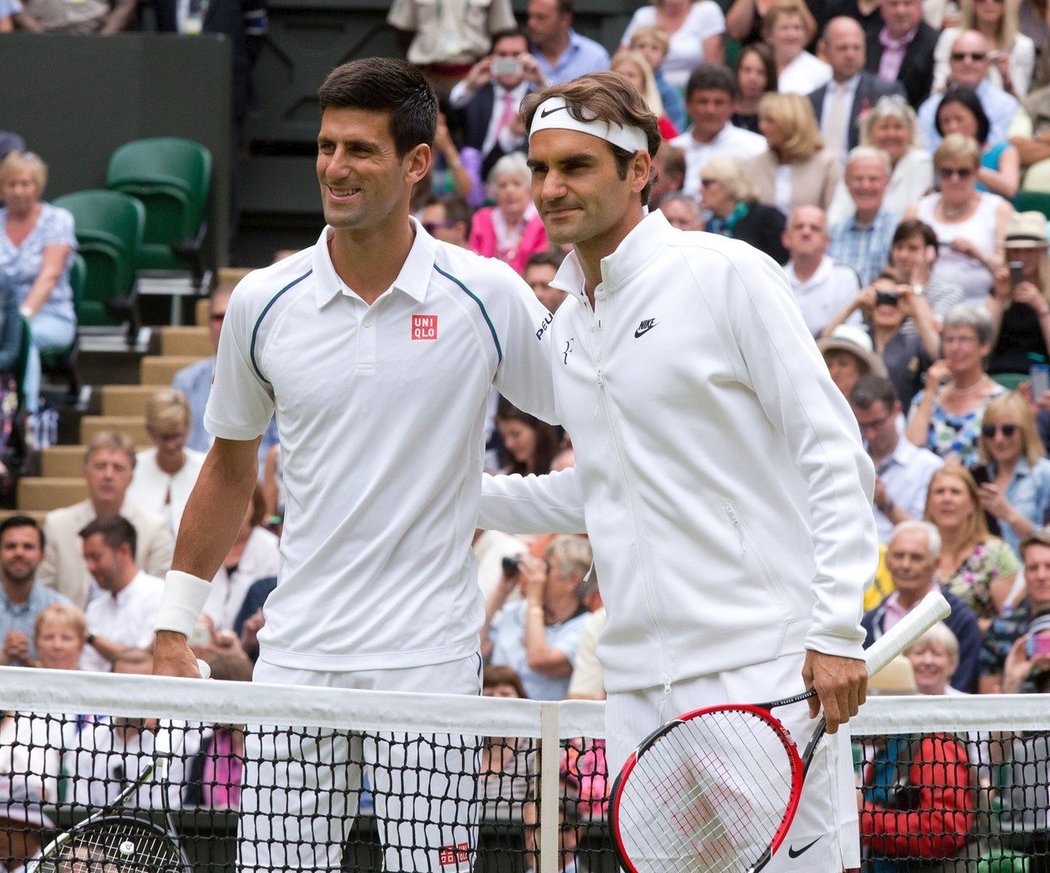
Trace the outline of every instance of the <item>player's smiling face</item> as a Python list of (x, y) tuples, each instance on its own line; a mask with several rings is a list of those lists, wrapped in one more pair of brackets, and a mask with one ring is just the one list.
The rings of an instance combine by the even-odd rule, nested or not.
[(429, 165), (429, 149), (425, 146), (416, 146), (402, 158), (398, 157), (390, 127), (389, 114), (381, 111), (329, 107), (323, 113), (318, 138), (317, 171), (326, 223), (337, 229), (363, 230), (381, 224), (397, 212), (398, 204), (408, 199), (413, 184), (424, 176)]
[(528, 163), (532, 171), (532, 198), (545, 224), (549, 239), (558, 244), (599, 244), (605, 238), (609, 239), (608, 251), (612, 251), (628, 230), (628, 210), (633, 200), (639, 202), (639, 194), (648, 178), (649, 163), (645, 160), (644, 177), (629, 166), (626, 179), (621, 179), (610, 145), (600, 138), (576, 131), (545, 128), (530, 139)]

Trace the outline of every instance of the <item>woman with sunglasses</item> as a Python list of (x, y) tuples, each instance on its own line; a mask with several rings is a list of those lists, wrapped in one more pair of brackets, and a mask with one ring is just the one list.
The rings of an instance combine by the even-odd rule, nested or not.
[(934, 166), (942, 190), (923, 197), (905, 213), (904, 219), (920, 219), (932, 227), (939, 240), (940, 256), (933, 265), (932, 278), (960, 286), (966, 295), (967, 304), (976, 307), (984, 306), (994, 281), (994, 273), (1003, 263), (1003, 243), (1007, 224), (1014, 211), (1010, 203), (997, 195), (977, 190), (977, 175), (981, 157), (980, 147), (974, 138), (958, 133), (948, 133), (934, 153)]
[(949, 60), (954, 42), (965, 30), (975, 30), (983, 34), (993, 48), (987, 81), (994, 87), (1001, 88), (1021, 100), (1027, 95), (1031, 83), (1036, 54), (1036, 45), (1032, 38), (1020, 31), (1019, 14), (1020, 0), (962, 0), (959, 25), (942, 30), (934, 52), (935, 61), (933, 91), (940, 92), (946, 90), (949, 74)]
[(982, 148), (981, 161), (977, 173), (979, 191), (989, 191), (1008, 199), (1016, 196), (1020, 183), (1020, 160), (1017, 148), (1007, 141), (994, 143), (989, 141), (990, 121), (976, 91), (970, 88), (958, 88), (943, 97), (936, 110), (935, 121), (936, 130), (942, 137), (950, 133), (959, 133), (974, 138)]
[(1002, 537), (1018, 555), (1020, 542), (1040, 529), (1050, 505), (1050, 460), (1046, 459), (1044, 449), (1036, 428), (1035, 418), (1027, 401), (1015, 392), (1008, 392), (990, 401), (984, 413), (979, 444), (980, 458), (985, 467), (976, 469), (980, 478), (988, 480), (980, 484), (979, 496), (982, 509), (997, 519)]
[(942, 544), (933, 579), (944, 588), (960, 598), (974, 611), (982, 632), (986, 631), (992, 620), (1000, 614), (1008, 598), (1020, 566), (1018, 559), (1005, 541), (989, 532), (982, 507), (977, 483), (969, 470), (954, 462), (950, 462), (932, 475), (927, 495), (924, 520), (935, 524), (941, 536)]

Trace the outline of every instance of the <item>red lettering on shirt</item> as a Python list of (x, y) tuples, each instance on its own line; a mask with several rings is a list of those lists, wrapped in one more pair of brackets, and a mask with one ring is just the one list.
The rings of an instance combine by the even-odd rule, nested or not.
[(461, 843), (459, 844), (441, 847), (439, 854), (439, 862), (443, 867), (461, 864), (469, 861), (469, 848), (467, 843)]

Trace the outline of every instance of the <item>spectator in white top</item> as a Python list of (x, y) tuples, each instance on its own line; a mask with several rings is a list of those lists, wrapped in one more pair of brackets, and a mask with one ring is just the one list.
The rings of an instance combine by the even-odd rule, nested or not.
[(184, 508), (204, 461), (205, 454), (185, 447), (190, 428), (190, 408), (186, 395), (175, 389), (165, 387), (151, 397), (146, 407), (146, 429), (154, 447), (137, 453), (134, 475), (128, 490), (129, 498), (138, 505), (167, 519), (173, 535), (177, 533)]
[(145, 510), (126, 497), (136, 463), (135, 443), (128, 435), (114, 431), (101, 431), (90, 440), (85, 456), (84, 476), (88, 491), (88, 499), (48, 513), (44, 521), (45, 556), (37, 575), (37, 581), (57, 590), (84, 609), (89, 599), (98, 593), (98, 588), (85, 564), (79, 532), (86, 524), (103, 515), (121, 514), (136, 530), (137, 550), (132, 554), (142, 568), (153, 575), (163, 575), (171, 565), (174, 540), (168, 523), (162, 516)]
[(830, 66), (807, 51), (805, 47), (810, 40), (807, 29), (806, 8), (801, 0), (777, 0), (763, 21), (762, 31), (764, 41), (771, 45), (777, 69), (778, 92), (806, 95), (826, 84), (832, 77), (832, 70)]
[[(588, 540), (574, 536), (557, 536), (544, 549), (544, 561), (526, 553), (519, 556), (517, 573), (505, 573), (500, 585), (486, 603), (486, 623), (482, 633), (482, 653), (492, 664), (509, 666), (518, 671), (530, 699), (557, 700), (566, 698), (577, 649), (589, 611), (585, 603), (595, 587), (587, 575), (593, 560)], [(519, 584), (523, 587), (523, 599), (504, 607), (507, 598)]]
[(887, 544), (895, 525), (905, 521), (923, 518), (928, 488), (933, 473), (943, 465), (943, 459), (926, 449), (914, 445), (902, 437), (898, 430), (902, 407), (892, 380), (868, 375), (858, 381), (848, 396), (868, 452), (875, 464), (877, 476), (873, 504), (880, 543)]
[(684, 151), (686, 166), (682, 190), (695, 195), (700, 194), (700, 175), (703, 168), (709, 161), (717, 157), (734, 157), (742, 160), (760, 154), (766, 150), (766, 141), (762, 136), (732, 125), (730, 120), (733, 113), (736, 83), (732, 72), (727, 67), (704, 63), (690, 74), (686, 89), (686, 111), (692, 124), (691, 130), (673, 139), (670, 144)]
[(280, 568), (280, 557), (278, 537), (262, 526), (266, 513), (266, 503), (261, 489), (256, 486), (243, 522), (233, 545), (227, 554), (217, 574), (212, 581), (212, 590), (203, 612), (211, 618), (215, 630), (220, 631), (232, 629), (249, 587), (259, 579), (278, 575)]
[[(829, 241), (826, 214), (818, 206), (799, 206), (791, 212), (782, 240), (791, 257), (784, 269), (808, 327), (814, 337), (818, 336), (825, 325), (855, 297), (861, 288), (858, 276), (852, 268), (835, 262), (827, 253)], [(860, 324), (860, 314), (853, 317), (852, 323)]]
[(89, 631), (81, 658), (81, 669), (91, 671), (109, 671), (117, 655), (126, 648), (151, 648), (154, 635), (153, 626), (163, 591), (163, 580), (140, 570), (135, 561), (136, 537), (135, 527), (119, 514), (98, 517), (80, 531), (85, 563), (103, 592), (91, 601), (86, 611)]
[(669, 35), (669, 47), (661, 68), (665, 79), (671, 85), (680, 89), (684, 88), (691, 72), (701, 63), (723, 64), (725, 60), (724, 34), (726, 25), (722, 9), (714, 0), (656, 0), (652, 5), (643, 6), (635, 10), (621, 41), (621, 49), (629, 48), (632, 35), (642, 27), (655, 26), (663, 28)]

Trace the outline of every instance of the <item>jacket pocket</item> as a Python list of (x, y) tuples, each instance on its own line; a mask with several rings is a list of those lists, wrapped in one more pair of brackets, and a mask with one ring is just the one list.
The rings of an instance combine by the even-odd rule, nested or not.
[(788, 600), (778, 575), (750, 527), (730, 499), (722, 498), (722, 508), (733, 527), (738, 544), (741, 558), (745, 572), (753, 574), (764, 583), (770, 594), (783, 604), (788, 605)]

